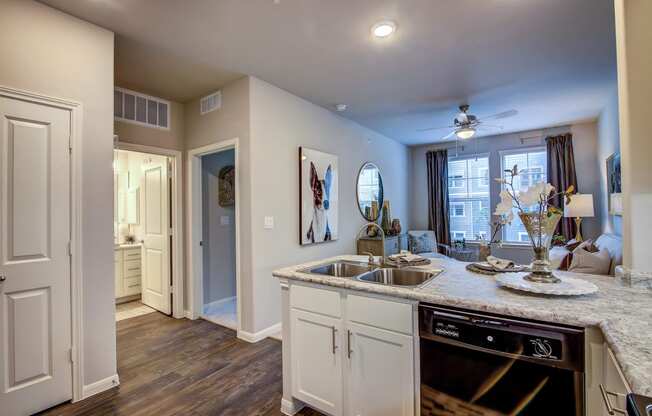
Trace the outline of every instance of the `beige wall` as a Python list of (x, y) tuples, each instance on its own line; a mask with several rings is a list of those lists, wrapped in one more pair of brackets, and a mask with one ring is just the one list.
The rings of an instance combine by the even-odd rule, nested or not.
[(652, 271), (652, 258), (649, 247), (650, 236), (652, 232), (652, 173), (650, 167), (652, 159), (652, 142), (649, 131), (650, 125), (650, 103), (652, 99), (652, 82), (649, 77), (652, 72), (652, 27), (649, 22), (652, 15), (652, 2), (648, 0), (615, 0), (616, 10), (616, 26), (619, 96), (622, 175), (624, 200), (623, 230), (624, 244), (624, 266), (635, 270)]
[[(184, 105), (176, 102), (170, 102), (170, 130), (142, 126), (137, 124), (118, 121), (114, 121), (114, 132), (122, 142), (144, 145), (176, 150), (184, 150)], [(139, 92), (146, 93), (146, 91), (137, 91)]]
[(0, 84), (56, 97), (74, 100), (83, 103), (82, 172), (83, 178), (82, 193), (83, 203), (82, 229), (83, 259), (83, 310), (84, 352), (83, 383), (87, 385), (116, 374), (116, 363), (114, 301), (112, 218), (112, 190), (113, 104), (113, 33), (35, 2), (26, 0), (3, 0), (0, 13)]
[[(323, 259), (330, 256), (355, 252), (354, 236), (364, 221), (357, 208), (355, 187), (358, 171), (365, 161), (373, 161), (380, 167), (385, 187), (385, 197), (391, 202), (392, 216), (401, 219), (404, 226), (409, 222), (407, 204), (408, 170), (408, 151), (405, 146), (254, 77), (250, 79), (252, 199), (252, 237), (254, 330), (259, 331), (280, 321), (280, 289), (278, 280), (271, 275), (273, 269), (312, 260)], [(339, 155), (339, 237), (337, 241), (307, 246), (299, 246), (299, 192), (298, 151), (299, 145)], [(274, 216), (275, 229), (263, 229), (264, 216)]]
[[(249, 77), (243, 77), (221, 88), (222, 94), (222, 107), (218, 110), (203, 115), (199, 114), (199, 98), (186, 103), (184, 107), (185, 126), (184, 131), (185, 147), (186, 151), (214, 143), (238, 138), (239, 142), (238, 157), (239, 170), (236, 174), (236, 179), (239, 184), (240, 193), (238, 197), (240, 217), (240, 264), (242, 304), (242, 329), (247, 332), (253, 332), (253, 298), (249, 295), (252, 291), (251, 267), (252, 263), (251, 254), (251, 206), (252, 202), (250, 161), (250, 135), (249, 116), (250, 112), (249, 85)], [(186, 290), (186, 308), (188, 308), (188, 291)], [(187, 213), (187, 205), (183, 208)]]
[[(459, 144), (464, 148), (459, 150), (459, 155), (480, 153), (486, 153), (490, 154), (490, 176), (499, 177), (501, 173), (501, 158), (500, 151), (536, 146), (546, 146), (543, 137), (572, 132), (579, 192), (584, 193), (592, 193), (596, 202), (602, 199), (603, 190), (600, 186), (598, 165), (596, 165), (598, 136), (596, 122), (586, 122), (572, 125), (541, 130), (492, 136), (480, 138), (477, 144), (473, 141)], [(455, 153), (454, 142), (445, 144), (417, 146), (411, 148), (411, 185), (410, 204), (412, 222), (411, 229), (428, 229), (428, 212), (426, 164), (426, 153), (431, 150), (443, 147), (449, 147), (449, 155)], [(523, 263), (531, 262), (531, 250), (527, 248), (504, 248), (495, 248), (494, 254)], [(583, 219), (583, 235), (588, 238), (597, 238), (601, 232), (602, 213), (596, 209), (596, 217)], [(499, 192), (500, 186), (497, 182), (491, 181), (491, 206), (493, 212), (498, 201), (496, 197)], [(529, 139), (521, 144), (521, 137), (540, 137), (540, 139)]]
[(598, 151), (597, 160), (599, 171), (600, 189), (605, 190), (601, 198), (595, 201), (595, 209), (601, 213), (602, 223), (602, 232), (622, 235), (622, 216), (617, 216), (609, 215), (608, 210), (608, 202), (607, 183), (606, 160), (609, 156), (620, 150), (620, 140), (618, 106), (618, 95), (617, 88), (615, 88), (607, 104), (601, 113), (598, 122)]

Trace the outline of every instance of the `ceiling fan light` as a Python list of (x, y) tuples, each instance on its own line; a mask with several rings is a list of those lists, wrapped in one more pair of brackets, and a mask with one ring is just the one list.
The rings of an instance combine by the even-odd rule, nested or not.
[(474, 136), (475, 132), (476, 132), (474, 128), (468, 127), (464, 127), (466, 128), (461, 128), (459, 129), (455, 132), (456, 136), (460, 139), (469, 139)]

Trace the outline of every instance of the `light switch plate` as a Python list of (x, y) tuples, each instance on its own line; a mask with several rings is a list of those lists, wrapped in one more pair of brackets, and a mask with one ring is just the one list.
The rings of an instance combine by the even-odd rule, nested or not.
[(228, 216), (220, 216), (220, 225), (225, 226), (230, 224), (230, 217)]
[(264, 221), (264, 228), (267, 229), (273, 229), (274, 227), (274, 217), (272, 216), (265, 216)]

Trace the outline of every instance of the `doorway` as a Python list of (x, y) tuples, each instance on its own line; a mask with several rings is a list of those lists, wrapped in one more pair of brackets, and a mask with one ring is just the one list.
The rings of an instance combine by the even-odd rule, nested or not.
[(183, 317), (183, 300), (180, 266), (180, 221), (180, 209), (177, 170), (180, 152), (119, 143), (114, 151), (114, 255), (116, 314), (117, 321), (138, 316), (156, 311), (176, 317)]
[(188, 235), (189, 259), (189, 315), (191, 319), (202, 318), (237, 331), (241, 331), (241, 308), (239, 250), (239, 214), (240, 208), (238, 187), (238, 140), (234, 139), (191, 150), (188, 155), (188, 185), (189, 231)]
[(234, 188), (235, 170), (235, 152), (232, 148), (223, 151), (201, 156), (202, 228), (202, 274), (203, 296), (202, 317), (214, 323), (236, 330), (237, 326), (237, 302), (235, 268), (236, 263), (235, 254), (235, 212), (236, 208)]

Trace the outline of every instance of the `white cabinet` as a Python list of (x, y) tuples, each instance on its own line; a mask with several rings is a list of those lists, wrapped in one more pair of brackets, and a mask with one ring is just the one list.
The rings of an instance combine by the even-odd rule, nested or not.
[(290, 344), (289, 353), (284, 352), (284, 360), (289, 360), (291, 369), (291, 396), (316, 409), (334, 416), (413, 416), (418, 403), (417, 381), (415, 375), (415, 340), (414, 328), (416, 305), (409, 302), (397, 301), (371, 296), (363, 296), (344, 290), (335, 290), (300, 284), (291, 284), (288, 299), (290, 310)]
[[(603, 381), (602, 385), (603, 393), (602, 397), (603, 401), (603, 415), (607, 416), (614, 413), (609, 413), (608, 406), (613, 409), (626, 410), (626, 395), (632, 391), (626, 382), (616, 361), (612, 351), (605, 345), (603, 376)], [(621, 413), (617, 411), (615, 413)]]
[(115, 281), (115, 297), (118, 298), (129, 296), (137, 295), (141, 293), (141, 246), (124, 248), (120, 247), (115, 249), (114, 277)]
[(413, 364), (414, 360), (414, 337), (368, 326), (349, 322), (347, 326), (347, 343), (348, 369), (347, 373), (349, 389), (348, 414), (358, 416), (414, 416), (415, 393)]
[(333, 415), (342, 415), (342, 368), (340, 348), (341, 319), (339, 319), (299, 310), (291, 310), (292, 328), (292, 350), (295, 360), (292, 367), (293, 375), (293, 391), (297, 398), (314, 407)]

